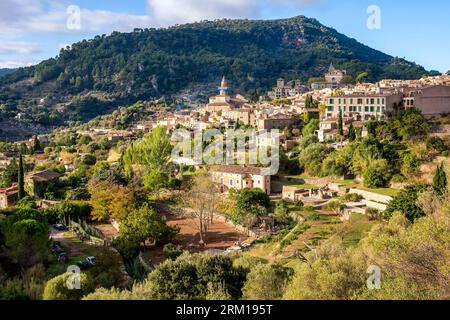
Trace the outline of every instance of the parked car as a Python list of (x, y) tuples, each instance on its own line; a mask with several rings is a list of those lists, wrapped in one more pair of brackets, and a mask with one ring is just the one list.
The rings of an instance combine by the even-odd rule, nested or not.
[(63, 231), (66, 230), (66, 226), (63, 224), (55, 224), (54, 223), (53, 228), (59, 231)]
[(95, 266), (95, 263), (96, 257), (92, 256), (90, 256), (86, 258), (86, 262), (87, 261), (93, 266)]
[(82, 260), (78, 262), (78, 266), (82, 269), (87, 269), (95, 266), (95, 263), (96, 257), (92, 256), (90, 256), (85, 259), (87, 260)]
[(82, 260), (77, 263), (77, 264), (80, 268), (81, 269), (87, 269), (91, 267), (91, 264), (86, 260)]
[(65, 263), (69, 260), (69, 258), (65, 252), (63, 252), (59, 254), (58, 257), (58, 262)]

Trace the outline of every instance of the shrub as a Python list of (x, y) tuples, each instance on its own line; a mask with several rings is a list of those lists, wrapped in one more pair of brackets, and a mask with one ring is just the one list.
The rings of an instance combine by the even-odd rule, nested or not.
[(78, 274), (67, 272), (52, 279), (48, 281), (45, 287), (43, 295), (43, 300), (79, 300), (85, 295), (93, 291), (94, 289), (88, 276), (86, 273), (79, 273), (80, 289), (78, 290), (70, 289), (68, 284), (73, 285)]
[(174, 244), (170, 243), (163, 246), (163, 253), (166, 259), (176, 260), (182, 253), (182, 250), (179, 250)]
[(348, 193), (341, 197), (341, 199), (344, 201), (349, 202), (358, 202), (362, 200), (363, 198), (364, 197), (360, 195), (355, 193)]
[(280, 299), (284, 293), (285, 289), (293, 274), (293, 270), (290, 268), (284, 267), (278, 264), (257, 264), (250, 272), (247, 277), (247, 280), (243, 288), (243, 298), (250, 300), (271, 300)]
[(365, 214), (366, 212), (366, 215), (370, 221), (374, 221), (379, 220), (382, 218), (382, 215), (380, 211), (374, 208), (367, 208)]

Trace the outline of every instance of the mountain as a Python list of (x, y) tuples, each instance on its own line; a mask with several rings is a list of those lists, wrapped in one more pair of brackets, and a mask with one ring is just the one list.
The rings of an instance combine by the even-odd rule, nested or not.
[(306, 82), (310, 77), (322, 76), (330, 64), (346, 70), (354, 78), (362, 72), (367, 72), (369, 82), (383, 78), (412, 79), (428, 73), (423, 67), (403, 59), (393, 57), (368, 47), (321, 24), (317, 20), (300, 16), (289, 19), (275, 20), (230, 20), (206, 21), (158, 29), (136, 29), (130, 33), (113, 32), (110, 36), (103, 35), (74, 44), (69, 48), (61, 50), (59, 56), (42, 62), (36, 66), (23, 68), (0, 78), (0, 118), (9, 118), (22, 111), (27, 121), (47, 125), (60, 123), (64, 120), (87, 120), (97, 115), (109, 112), (120, 105), (128, 105), (140, 100), (173, 95), (187, 88), (206, 87), (215, 88), (221, 76), (225, 74), (236, 91), (247, 93), (257, 90), (263, 91), (273, 86), (277, 78), (295, 79), (299, 78)]
[(14, 72), (15, 70), (16, 69), (4, 68), (0, 68), (0, 77)]

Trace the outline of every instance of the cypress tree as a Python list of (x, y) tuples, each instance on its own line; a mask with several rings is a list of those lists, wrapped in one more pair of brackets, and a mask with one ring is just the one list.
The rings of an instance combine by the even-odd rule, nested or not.
[(434, 190), (437, 194), (442, 196), (443, 195), (447, 192), (447, 178), (444, 166), (444, 162), (443, 162), (437, 167), (433, 181), (433, 186)]
[(338, 126), (339, 133), (342, 137), (344, 135), (343, 124), (342, 110), (339, 111)]
[(353, 123), (351, 123), (349, 129), (348, 137), (351, 142), (355, 141), (356, 139), (356, 131), (353, 125)]
[(18, 178), (18, 199), (20, 200), (25, 197), (24, 182), (24, 176), (23, 157), (21, 153), (19, 155)]

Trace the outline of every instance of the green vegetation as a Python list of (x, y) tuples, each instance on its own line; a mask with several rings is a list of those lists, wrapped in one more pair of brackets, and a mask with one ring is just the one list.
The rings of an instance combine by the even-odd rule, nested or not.
[[(280, 76), (307, 81), (312, 76), (321, 76), (332, 62), (358, 81), (362, 80), (373, 81), (384, 78), (393, 79), (416, 79), (427, 73), (423, 67), (399, 58), (395, 58), (363, 45), (321, 24), (316, 20), (303, 17), (296, 17), (291, 19), (261, 21), (239, 20), (225, 20), (195, 23), (160, 29), (138, 29), (130, 33), (113, 32), (110, 36), (100, 35), (91, 40), (84, 40), (60, 51), (59, 57), (48, 59), (33, 67), (21, 68), (0, 78), (0, 119), (12, 118), (19, 112), (23, 114), (27, 122), (49, 125), (59, 125), (65, 120), (85, 121), (109, 112), (122, 105), (130, 105), (138, 101), (174, 94), (194, 83), (216, 83), (221, 74), (225, 74), (243, 92), (263, 91), (271, 87)], [(64, 113), (36, 104), (37, 100), (42, 98), (51, 103), (69, 103)], [(31, 78), (35, 83), (24, 86), (18, 85), (20, 81)], [(66, 96), (75, 96), (68, 102)]]

